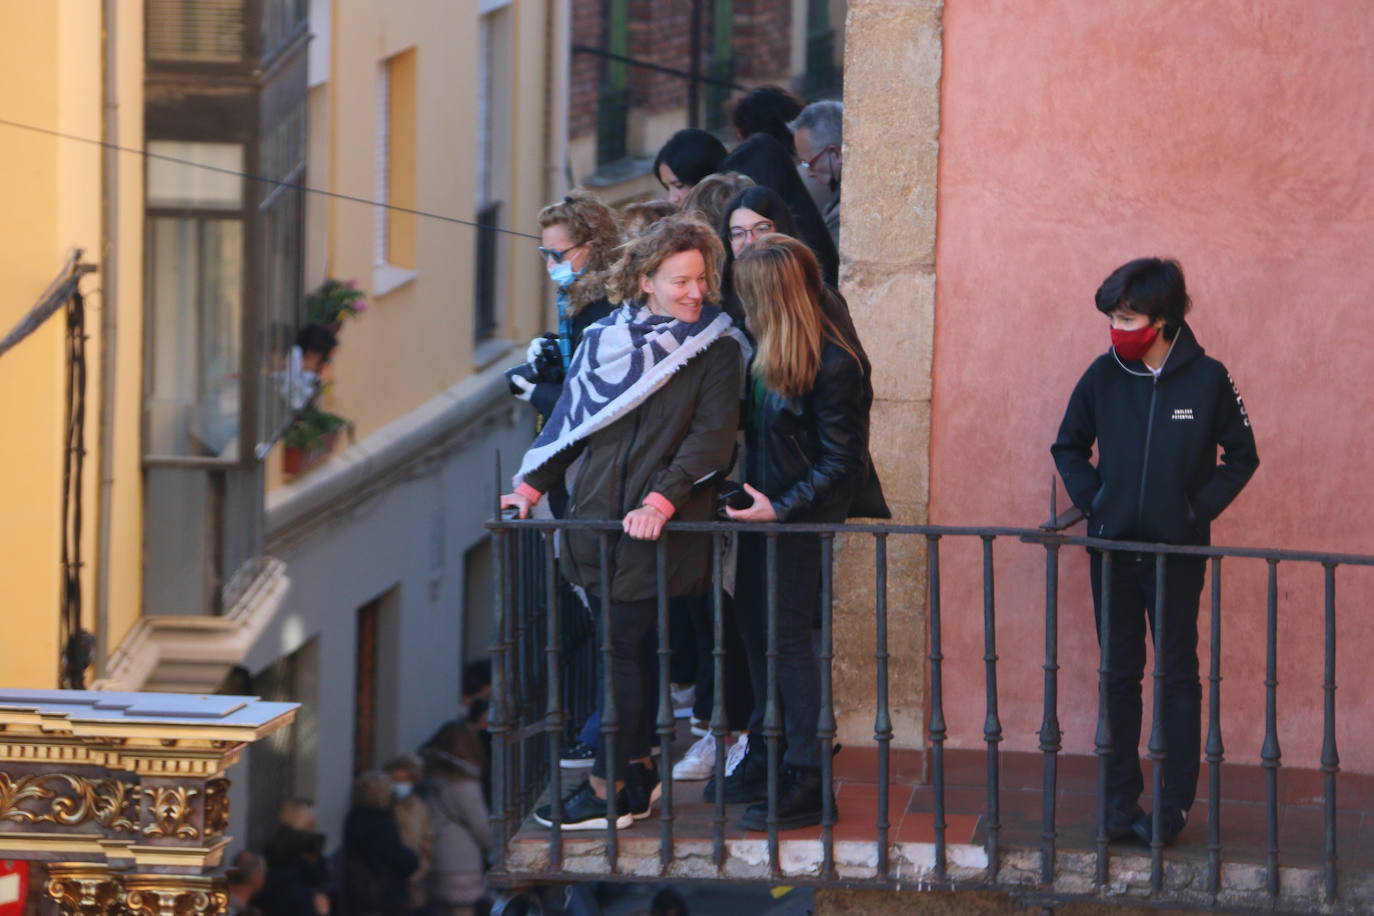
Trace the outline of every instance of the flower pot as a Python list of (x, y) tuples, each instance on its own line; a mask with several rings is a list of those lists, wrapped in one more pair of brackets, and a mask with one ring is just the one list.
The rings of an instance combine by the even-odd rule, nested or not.
[(328, 433), (323, 436), (317, 445), (307, 449), (291, 446), (283, 446), (283, 470), (286, 475), (293, 476), (300, 474), (320, 463), (332, 452), (337, 440), (338, 433)]

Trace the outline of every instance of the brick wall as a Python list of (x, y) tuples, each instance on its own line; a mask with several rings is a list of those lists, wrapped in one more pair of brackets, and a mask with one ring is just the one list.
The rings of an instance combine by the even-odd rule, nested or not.
[[(735, 81), (787, 83), (790, 73), (791, 0), (734, 0), (732, 48)], [(628, 52), (631, 57), (685, 71), (690, 70), (690, 36), (692, 0), (628, 0)], [(603, 60), (587, 53), (572, 56), (570, 104), (570, 135), (573, 140), (595, 132)], [(632, 105), (643, 111), (662, 112), (685, 107), (688, 99), (687, 82), (682, 78), (631, 66), (627, 69)], [(606, 45), (604, 0), (573, 0), (572, 43), (602, 48)], [(703, 0), (701, 40), (703, 73), (706, 67), (711, 46), (713, 2)], [(707, 96), (703, 85), (700, 97)]]

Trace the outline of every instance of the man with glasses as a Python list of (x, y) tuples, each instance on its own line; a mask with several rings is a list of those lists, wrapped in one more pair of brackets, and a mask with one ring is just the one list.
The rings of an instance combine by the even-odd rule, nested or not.
[(838, 249), (840, 228), (839, 218), (841, 177), (843, 164), (842, 142), (843, 102), (827, 100), (809, 104), (788, 126), (792, 130), (802, 171), (812, 180), (828, 188), (833, 195), (823, 214), (827, 228)]

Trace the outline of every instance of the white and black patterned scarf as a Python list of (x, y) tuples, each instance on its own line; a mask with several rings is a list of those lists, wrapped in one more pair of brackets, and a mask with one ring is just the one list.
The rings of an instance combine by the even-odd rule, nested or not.
[(746, 338), (734, 325), (730, 317), (714, 306), (704, 304), (699, 319), (693, 323), (653, 314), (645, 304), (627, 301), (611, 314), (585, 330), (555, 408), (522, 462), (517, 482), (565, 448), (614, 422), (641, 404), (671, 378), (672, 374), (723, 336), (733, 336), (740, 345), (745, 363), (753, 351)]

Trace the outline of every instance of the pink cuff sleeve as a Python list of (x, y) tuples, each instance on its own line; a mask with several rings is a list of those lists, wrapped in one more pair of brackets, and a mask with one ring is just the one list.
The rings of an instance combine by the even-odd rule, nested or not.
[(657, 509), (664, 514), (667, 519), (671, 519), (675, 513), (676, 509), (672, 502), (658, 492), (652, 492), (647, 495), (643, 501), (643, 505), (650, 506)]
[(532, 504), (536, 503), (541, 499), (543, 494), (526, 483), (523, 482), (515, 488), (514, 492), (518, 495), (528, 499)]

